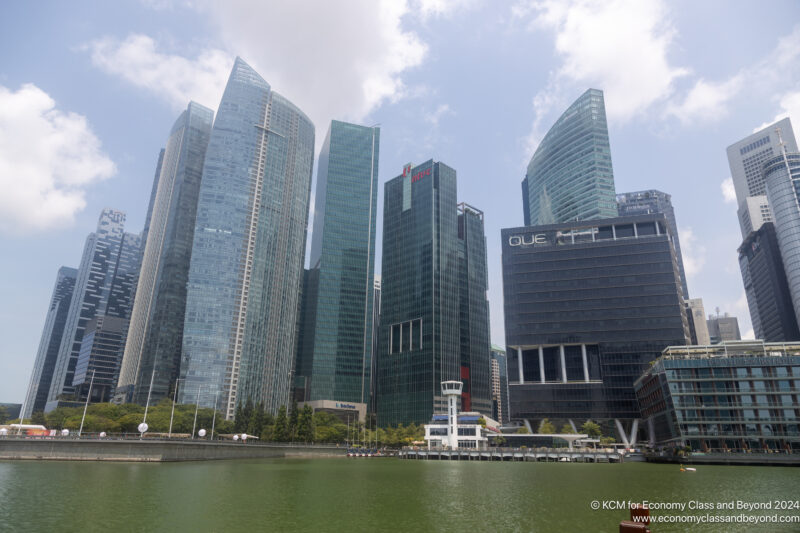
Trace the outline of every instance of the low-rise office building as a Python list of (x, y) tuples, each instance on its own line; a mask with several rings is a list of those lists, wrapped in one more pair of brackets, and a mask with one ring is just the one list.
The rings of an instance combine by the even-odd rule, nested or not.
[(690, 447), (693, 451), (758, 452), (771, 450), (800, 454), (800, 343), (765, 343), (761, 341), (736, 341), (706, 346), (672, 346), (665, 349), (662, 356), (635, 382), (636, 393), (652, 446), (663, 448)]

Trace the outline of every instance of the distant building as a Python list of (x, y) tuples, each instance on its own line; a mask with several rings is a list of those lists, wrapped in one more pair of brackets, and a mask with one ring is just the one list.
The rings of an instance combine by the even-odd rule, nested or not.
[(73, 383), (76, 391), (76, 397), (84, 397), (91, 392), (90, 402), (108, 402), (116, 390), (129, 323), (127, 319), (104, 315), (93, 319), (88, 323), (82, 341), (77, 361)]
[(800, 343), (764, 343), (760, 341), (739, 341), (707, 346), (672, 346), (665, 349), (662, 356), (638, 378), (634, 386), (646, 425), (650, 444), (662, 448), (689, 447), (696, 452), (765, 452), (800, 453), (800, 426), (797, 419), (800, 406), (797, 394), (797, 381), (800, 377)]
[(88, 236), (76, 278), (75, 288), (66, 319), (47, 403), (56, 402), (61, 399), (75, 398), (74, 375), (77, 361), (87, 324), (93, 319), (105, 316), (129, 319), (135, 292), (141, 255), (141, 236), (124, 232), (125, 213), (105, 208), (101, 213), (96, 231)]
[[(773, 214), (777, 239), (783, 263), (789, 289), (796, 317), (800, 320), (800, 155), (795, 149), (795, 153), (784, 153), (768, 160), (764, 164), (764, 174), (767, 195)], [(789, 149), (789, 142), (783, 137), (785, 148)]]
[(492, 418), (503, 424), (507, 424), (510, 420), (508, 398), (508, 385), (507, 362), (506, 352), (504, 348), (495, 345), (491, 345), (491, 368), (490, 372), (492, 396)]
[(741, 336), (738, 324), (738, 319), (725, 313), (725, 316), (709, 316), (707, 323), (711, 344), (717, 344), (723, 342), (730, 341), (741, 340)]
[(800, 341), (800, 331), (793, 305), (773, 223), (764, 223), (758, 230), (750, 233), (739, 248), (739, 261), (753, 327), (756, 339), (761, 339), (767, 342)]
[(776, 132), (776, 128), (780, 128), (782, 138), (788, 151), (797, 153), (798, 149), (789, 117), (785, 118), (750, 135), (728, 147), (727, 156), (739, 208), (738, 213), (743, 239), (751, 232), (759, 229), (761, 223), (771, 221), (773, 217), (765, 206), (764, 197), (747, 202), (749, 197), (762, 197), (766, 194), (764, 162), (782, 154), (781, 141)]
[(148, 212), (142, 265), (128, 333), (116, 397), (119, 402), (156, 403), (166, 397), (172, 397), (179, 374), (186, 303), (187, 284), (203, 165), (214, 115), (213, 111), (191, 101), (173, 125), (165, 148), (160, 155)]
[(61, 267), (58, 271), (35, 361), (26, 397), (22, 409), (22, 418), (30, 418), (33, 412), (44, 411), (50, 389), (55, 366), (74, 289), (78, 270), (68, 267)]
[(688, 323), (689, 323), (691, 338), (691, 344), (696, 345), (706, 345), (710, 344), (710, 337), (705, 317), (705, 311), (701, 297), (692, 299), (684, 300), (686, 306)]
[(370, 374), (371, 378), (370, 387), (370, 396), (369, 413), (376, 413), (377, 391), (377, 363), (380, 345), (379, 341), (381, 304), (381, 282), (380, 275), (375, 275), (373, 294), (373, 309), (372, 332), (372, 346), (371, 369)]
[(595, 219), (611, 218), (618, 216), (603, 91), (590, 88), (571, 104), (545, 135), (530, 160), (522, 187), (524, 222), (525, 226), (534, 226)]
[(577, 426), (590, 419), (615, 426), (621, 440), (634, 446), (638, 435), (640, 412), (632, 384), (667, 345), (686, 344), (689, 334), (674, 248), (669, 235), (669, 227), (663, 213), (551, 225), (503, 229), (501, 233), (505, 324), (511, 420), (525, 421), (530, 427), (538, 427), (542, 419), (573, 422)]
[(671, 195), (657, 190), (648, 190), (635, 192), (617, 194), (616, 199), (619, 216), (626, 216), (631, 215), (663, 213), (666, 217), (670, 235), (675, 251), (680, 275), (684, 298), (689, 299), (688, 287), (683, 262), (678, 229), (674, 210), (671, 200)]
[(338, 402), (369, 404), (371, 388), (375, 244), (375, 230), (377, 211), (380, 128), (367, 127), (334, 120), (330, 125), (320, 153), (314, 211), (314, 229), (312, 234), (310, 266), (305, 278), (302, 316), (295, 374), (295, 387), (301, 387), (303, 401), (328, 400)]

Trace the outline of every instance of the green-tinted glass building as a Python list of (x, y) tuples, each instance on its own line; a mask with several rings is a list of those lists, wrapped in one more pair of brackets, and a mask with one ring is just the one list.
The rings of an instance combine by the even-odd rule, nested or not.
[(542, 139), (530, 162), (522, 185), (524, 220), (526, 226), (542, 225), (594, 219), (611, 218), (618, 216), (603, 92), (599, 90), (589, 89), (574, 102), (561, 116)]
[(488, 317), (486, 298), (486, 258), (482, 212), (465, 205), (457, 206), (456, 171), (442, 163), (430, 160), (417, 166), (406, 165), (403, 174), (385, 183), (380, 327), (377, 368), (377, 413), (379, 426), (428, 422), (434, 412), (446, 412), (446, 400), (441, 394), (441, 380), (460, 380), (466, 384), (461, 408), (480, 409), (490, 416)]
[(296, 368), (296, 397), (304, 401), (327, 400), (368, 403), (370, 395), (375, 245), (380, 131), (378, 127), (367, 127), (333, 120), (319, 155), (314, 221), (309, 269), (305, 274), (300, 338)]

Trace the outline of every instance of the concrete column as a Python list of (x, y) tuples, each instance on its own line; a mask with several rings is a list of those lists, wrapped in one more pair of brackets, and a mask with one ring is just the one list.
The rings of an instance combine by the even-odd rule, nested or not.
[(629, 448), (630, 446), (626, 433), (619, 419), (614, 419), (616, 428), (621, 439), (626, 448)]
[(582, 344), (581, 346), (582, 358), (584, 378), (586, 382), (590, 381), (588, 368), (587, 357), (586, 345)]
[(524, 384), (523, 362), (522, 359), (522, 351), (521, 347), (517, 347), (518, 365), (519, 378), (518, 379), (519, 384)]
[(637, 441), (638, 431), (639, 419), (634, 419), (633, 421), (630, 438), (629, 437), (630, 448), (634, 448)]
[(543, 347), (539, 345), (538, 350), (539, 365), (540, 373), (540, 382), (545, 384), (544, 356), (543, 358)]
[(567, 382), (567, 373), (565, 363), (565, 352), (564, 345), (559, 345), (560, 358), (562, 375), (562, 382), (565, 383)]

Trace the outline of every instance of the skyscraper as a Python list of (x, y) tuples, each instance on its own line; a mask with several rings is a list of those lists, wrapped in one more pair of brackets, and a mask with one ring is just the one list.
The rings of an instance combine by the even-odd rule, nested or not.
[(792, 302), (784, 267), (777, 240), (774, 224), (768, 221), (757, 230), (750, 233), (739, 248), (739, 261), (752, 322), (755, 338), (769, 342), (800, 341), (800, 331)]
[(241, 59), (237, 57), (223, 95), (208, 144), (199, 196), (188, 281), (181, 367), (180, 401), (221, 408), (229, 419), (233, 416), (238, 398), (261, 402), (272, 412), (288, 402), (296, 347), (296, 328), (303, 269), (314, 146), (314, 124), (294, 105), (270, 89), (269, 84)]
[(526, 176), (522, 184), (524, 222), (526, 226), (613, 217), (617, 216), (613, 173), (603, 94), (601, 90), (589, 89), (567, 109), (550, 129), (539, 144), (528, 166)]
[(303, 401), (327, 400), (368, 403), (370, 397), (375, 244), (375, 224), (377, 208), (380, 131), (378, 127), (366, 127), (339, 121), (332, 121), (319, 156), (310, 264), (305, 290), (303, 320), (301, 328), (302, 346), (298, 353), (296, 375), (304, 387)]
[(777, 238), (792, 301), (796, 317), (800, 320), (800, 153), (791, 153), (785, 152), (764, 162), (764, 176), (767, 194), (774, 219)]
[(118, 381), (129, 323), (128, 319), (105, 315), (101, 315), (90, 320), (86, 327), (77, 359), (73, 381), (76, 397), (84, 398), (91, 393), (90, 402), (105, 402), (110, 400), (115, 391)]
[(738, 204), (738, 214), (743, 239), (751, 232), (758, 229), (762, 223), (772, 221), (772, 216), (764, 197), (766, 193), (764, 174), (764, 163), (769, 159), (782, 153), (779, 139), (775, 129), (780, 128), (782, 138), (789, 152), (798, 152), (797, 145), (789, 118), (785, 118), (750, 135), (728, 147), (727, 155)]
[(136, 280), (141, 257), (141, 236), (124, 232), (125, 213), (105, 208), (101, 213), (96, 231), (87, 237), (60, 345), (47, 403), (57, 401), (61, 395), (70, 395), (74, 393), (73, 380), (75, 367), (86, 327), (90, 320), (106, 315), (120, 318), (129, 319), (135, 291)]
[(701, 298), (696, 298), (692, 299), (684, 299), (686, 309), (687, 319), (690, 330), (690, 336), (691, 344), (696, 345), (710, 345), (710, 337), (706, 321), (706, 317), (703, 302)]
[(68, 312), (74, 290), (77, 273), (76, 269), (62, 266), (58, 271), (33, 369), (27, 394), (22, 409), (21, 418), (29, 418), (33, 412), (44, 410), (47, 400)]
[(508, 382), (506, 350), (499, 346), (491, 345), (491, 363), (490, 372), (493, 408), (492, 411), (492, 418), (503, 424), (508, 423), (510, 419), (509, 415)]
[(741, 336), (737, 318), (728, 315), (726, 312), (723, 316), (709, 316), (707, 323), (711, 344), (716, 344), (728, 341), (741, 340)]
[(478, 209), (465, 203), (459, 203), (458, 208), (459, 267), (459, 315), (461, 354), (460, 380), (462, 381), (462, 401), (461, 410), (466, 411), (477, 411), (488, 415), (492, 415), (492, 396), (490, 386), (490, 375), (489, 307), (487, 298), (488, 282), (486, 243), (484, 228), (484, 213)]
[(192, 101), (175, 122), (165, 148), (160, 155), (146, 223), (147, 235), (135, 302), (133, 308), (116, 396), (119, 401), (132, 401), (143, 404), (147, 401), (152, 376), (152, 402), (156, 402), (169, 394), (179, 374), (186, 301), (186, 290), (202, 171), (213, 120), (213, 112)]
[[(456, 171), (444, 164), (430, 160), (418, 165), (406, 165), (403, 173), (385, 184), (382, 270), (381, 281), (381, 320), (377, 368), (378, 422), (381, 426), (412, 422), (419, 423), (428, 421), (433, 413), (443, 411), (448, 404), (441, 394), (441, 381), (460, 380), (462, 376), (471, 381), (470, 398), (461, 398), (475, 407), (491, 407), (488, 383), (488, 312), (483, 323), (477, 300), (485, 296), (485, 272), (481, 272), (479, 256), (482, 249), (485, 256), (480, 212), (472, 208), (462, 207), (462, 226), (469, 248), (459, 236)], [(475, 363), (471, 352), (461, 351), (464, 346), (477, 348), (482, 335), (487, 335), (483, 369), (469, 367)], [(477, 305), (461, 315), (462, 297)], [(461, 286), (474, 278), (477, 284), (475, 289)], [(476, 324), (481, 331), (469, 332), (470, 324)], [(472, 273), (462, 278), (461, 273)]]
[[(616, 198), (619, 216), (662, 213), (666, 216), (669, 227), (669, 234), (675, 249), (684, 299), (689, 299), (688, 287), (683, 263), (678, 231), (674, 209), (671, 202), (671, 195), (657, 190), (642, 191), (618, 194)], [(699, 316), (704, 319), (704, 313)]]

